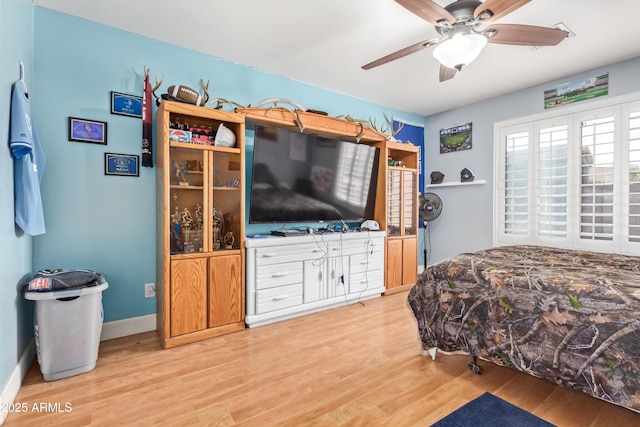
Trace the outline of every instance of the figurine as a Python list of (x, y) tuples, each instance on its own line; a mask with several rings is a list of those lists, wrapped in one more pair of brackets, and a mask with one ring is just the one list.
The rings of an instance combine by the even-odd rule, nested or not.
[(213, 209), (212, 227), (213, 231), (213, 236), (212, 240), (213, 244), (213, 249), (219, 249), (221, 245), (221, 235), (223, 231), (222, 229), (223, 223), (223, 219), (220, 211), (214, 206)]
[(173, 167), (175, 170), (175, 177), (178, 184), (194, 186), (194, 183), (188, 170), (188, 165), (186, 160), (177, 161), (172, 159)]
[(185, 208), (182, 213), (182, 225), (185, 230), (190, 230), (193, 226), (193, 219), (190, 212), (187, 208)]
[(232, 232), (227, 232), (225, 235), (223, 241), (224, 239), (225, 248), (228, 249), (232, 249), (233, 245), (235, 240), (233, 235)]
[(196, 205), (195, 216), (196, 230), (200, 231), (202, 230), (203, 222), (203, 215), (202, 206), (199, 204)]
[(171, 249), (172, 253), (179, 252), (183, 252), (183, 246), (181, 240), (181, 229), (180, 225), (182, 218), (181, 214), (179, 212), (179, 208), (177, 202), (177, 194), (174, 193), (173, 198), (175, 205), (175, 213), (171, 217)]

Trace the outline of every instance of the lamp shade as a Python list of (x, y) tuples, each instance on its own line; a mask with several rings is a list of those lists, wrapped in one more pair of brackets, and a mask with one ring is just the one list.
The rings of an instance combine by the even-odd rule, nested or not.
[(450, 68), (460, 67), (468, 64), (475, 60), (487, 43), (487, 38), (482, 35), (476, 34), (465, 34), (454, 36), (440, 44), (434, 49), (433, 54), (436, 59), (444, 66)]

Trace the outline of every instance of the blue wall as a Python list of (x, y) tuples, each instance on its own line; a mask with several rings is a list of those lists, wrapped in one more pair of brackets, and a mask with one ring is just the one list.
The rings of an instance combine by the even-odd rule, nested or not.
[[(141, 120), (110, 114), (109, 91), (142, 94), (143, 67), (151, 69), (152, 81), (165, 75), (160, 94), (171, 84), (182, 84), (199, 89), (199, 79), (210, 80), (210, 96), (228, 99), (246, 105), (266, 98), (277, 97), (293, 100), (307, 107), (326, 111), (333, 116), (348, 114), (363, 118), (376, 117), (379, 124), (385, 120), (383, 114), (422, 124), (425, 117), (391, 109), (247, 67), (42, 8), (35, 8), (35, 44), (37, 101), (36, 108), (42, 144), (48, 158), (42, 193), (48, 234), (36, 239), (34, 268), (86, 268), (105, 273), (110, 287), (104, 294), (105, 322), (155, 313), (155, 299), (145, 299), (143, 284), (155, 281), (156, 242), (155, 237), (155, 168), (141, 168), (139, 178), (106, 176), (102, 173), (104, 152), (140, 154)], [(67, 140), (67, 116), (108, 121), (108, 145), (71, 142)], [(248, 138), (248, 164), (251, 160), (252, 139)], [(248, 227), (247, 232), (257, 232), (255, 228)]]
[[(476, 186), (455, 187), (428, 189), (442, 197), (444, 207), (441, 216), (430, 224), (432, 248), (429, 265), (447, 258), (461, 252), (467, 252), (491, 247), (493, 243), (493, 161), (494, 123), (544, 112), (543, 97), (544, 90), (567, 81), (571, 81), (609, 72), (609, 97), (617, 96), (640, 91), (640, 80), (637, 76), (640, 69), (640, 57), (631, 60), (592, 70), (488, 100), (427, 117), (426, 142), (426, 175), (437, 169), (445, 174), (445, 181), (460, 181), (460, 171), (465, 167), (472, 169), (476, 179), (485, 179), (487, 184)], [(439, 153), (439, 130), (468, 122), (473, 122), (473, 147), (469, 150), (443, 154)], [(553, 112), (561, 115), (563, 107), (556, 107)], [(580, 103), (585, 105), (590, 101), (584, 101)]]
[(34, 75), (33, 48), (33, 36), (34, 8), (30, 0), (3, 0), (0, 4), (0, 100), (0, 134), (3, 141), (0, 145), (0, 392), (3, 391), (20, 357), (32, 336), (32, 307), (18, 291), (20, 284), (32, 275), (33, 238), (25, 234), (14, 226), (13, 158), (8, 147), (9, 134), (10, 100), (12, 84), (19, 79), (19, 61), (23, 61), (25, 68), (25, 80), (32, 96), (37, 96), (32, 84)]

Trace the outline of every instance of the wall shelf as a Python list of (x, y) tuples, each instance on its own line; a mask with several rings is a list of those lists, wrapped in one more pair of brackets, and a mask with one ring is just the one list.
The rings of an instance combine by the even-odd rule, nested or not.
[(438, 184), (431, 184), (425, 185), (425, 189), (426, 188), (451, 187), (456, 186), (482, 185), (486, 183), (486, 180), (473, 180), (475, 181), (467, 182), (445, 182)]

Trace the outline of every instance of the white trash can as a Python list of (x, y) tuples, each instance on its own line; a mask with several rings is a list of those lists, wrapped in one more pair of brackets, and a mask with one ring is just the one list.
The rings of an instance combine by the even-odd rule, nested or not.
[(107, 281), (101, 281), (99, 285), (46, 292), (32, 291), (25, 292), (26, 299), (35, 301), (34, 332), (38, 361), (45, 381), (52, 381), (84, 373), (94, 369), (97, 361), (103, 318), (102, 292), (109, 287)]

